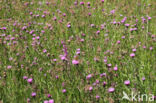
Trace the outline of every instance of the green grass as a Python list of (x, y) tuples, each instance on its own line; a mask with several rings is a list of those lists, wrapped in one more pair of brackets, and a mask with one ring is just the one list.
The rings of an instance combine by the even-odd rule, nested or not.
[[(124, 103), (139, 102), (135, 101), (122, 100), (124, 90), (129, 95), (135, 91), (138, 95), (136, 96), (144, 94), (156, 96), (156, 28), (156, 0), (105, 0), (103, 4), (100, 0), (83, 0), (85, 5), (80, 5), (80, 0), (77, 5), (74, 5), (75, 0), (40, 0), (41, 4), (40, 5), (38, 0), (2, 0), (0, 3), (0, 77), (0, 103), (26, 103), (29, 98), (31, 103), (42, 103), (46, 100), (53, 99), (55, 103)], [(61, 60), (60, 55), (64, 55), (66, 51), (62, 49), (67, 49), (66, 61)], [(22, 78), (26, 76), (33, 79), (31, 84)], [(109, 93), (108, 90), (111, 86), (116, 89), (113, 93)], [(78, 65), (71, 64), (74, 59), (80, 62)], [(124, 84), (125, 79), (131, 81), (128, 86)], [(87, 81), (86, 77), (90, 74), (92, 75), (91, 79)], [(129, 28), (137, 28), (137, 30), (131, 32)], [(106, 73), (106, 77), (100, 77), (101, 73)], [(128, 17), (125, 22), (121, 23), (124, 17)], [(80, 55), (76, 54), (78, 48), (80, 48)], [(130, 57), (130, 53), (135, 53), (135, 57)], [(117, 64), (118, 70), (114, 71), (113, 69)], [(143, 100), (142, 103), (155, 102)], [(142, 22), (142, 17), (146, 18), (146, 22)], [(120, 24), (113, 24), (113, 21), (120, 22)], [(36, 93), (35, 97), (31, 96), (32, 92)], [(87, 2), (90, 2), (90, 8), (87, 7)], [(93, 87), (93, 91), (89, 91), (89, 87)], [(66, 89), (66, 93), (62, 93), (62, 89)], [(130, 24), (130, 27), (125, 27), (125, 24)], [(66, 27), (70, 22), (71, 28)], [(47, 97), (48, 94), (52, 94), (50, 98)], [(115, 9), (115, 14), (110, 12)], [(2, 30), (2, 27), (6, 27), (6, 30)], [(107, 57), (107, 63), (103, 62)], [(149, 21), (147, 16), (152, 17)], [(107, 84), (103, 86), (104, 80)], [(132, 49), (136, 49), (136, 52), (133, 52)], [(67, 16), (62, 16), (64, 12)], [(96, 87), (92, 84), (96, 82)], [(95, 97), (99, 95), (99, 100)], [(101, 33), (96, 34), (97, 30)], [(107, 65), (109, 64), (113, 65), (110, 67)], [(26, 26), (25, 30), (21, 29)], [(47, 6), (46, 2), (50, 2)], [(29, 15), (31, 11), (33, 15)], [(91, 16), (87, 15), (91, 12)], [(45, 18), (41, 16), (45, 14)], [(139, 22), (135, 22), (137, 18)], [(90, 26), (94, 23), (94, 27)], [(104, 25), (103, 29), (100, 25)], [(120, 44), (116, 42), (120, 40)], [(53, 60), (57, 58), (57, 62)], [(12, 66), (9, 70), (8, 66)], [(145, 76), (145, 80), (141, 79)], [(38, 37), (39, 39), (32, 40)], [(34, 31), (32, 34), (29, 32)], [(46, 49), (45, 54), (43, 51)], [(56, 16), (56, 22), (54, 19)], [(83, 32), (85, 36), (82, 35)]]

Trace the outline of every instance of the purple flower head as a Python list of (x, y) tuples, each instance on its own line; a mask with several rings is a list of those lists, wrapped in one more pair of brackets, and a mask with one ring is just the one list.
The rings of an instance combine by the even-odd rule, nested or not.
[(117, 71), (118, 69), (118, 67), (116, 65), (114, 68), (114, 71)]
[(30, 95), (33, 97), (37, 96), (36, 95), (36, 93), (34, 92)]
[(0, 28), (3, 30), (4, 30), (8, 29), (5, 27)]
[(137, 52), (136, 51), (135, 47), (134, 49), (132, 49), (133, 52)]
[(89, 26), (93, 27), (96, 25), (92, 24)]
[(115, 88), (111, 87), (108, 89), (109, 94), (110, 93), (111, 93), (115, 91)]
[(66, 15), (66, 13), (63, 13), (64, 18)]
[(31, 84), (33, 80), (34, 79), (31, 78), (27, 79), (27, 82)]
[(58, 77), (60, 76), (55, 76), (56, 79), (60, 78)]
[(129, 27), (131, 25), (129, 24), (125, 24), (126, 27)]
[(105, 85), (107, 84), (104, 80), (103, 85), (103, 86), (107, 86)]
[(80, 2), (80, 5), (84, 5), (84, 2)]
[(153, 47), (148, 48), (151, 50), (153, 50)]
[(51, 99), (50, 98), (49, 103), (54, 103), (54, 101), (55, 100)]
[(86, 79), (89, 80), (92, 76), (92, 74), (90, 74), (86, 76)]
[(64, 55), (60, 55), (61, 60), (64, 60), (62, 61), (67, 60), (66, 56)]
[(108, 67), (111, 67), (113, 65), (111, 64), (107, 64)]
[(110, 13), (113, 14), (115, 13), (115, 10), (111, 10)]
[(77, 65), (79, 64), (79, 61), (74, 59), (73, 61), (72, 59), (72, 64)]
[(89, 91), (92, 91), (93, 89), (93, 87), (91, 85), (89, 88)]
[(135, 53), (131, 53), (130, 56), (130, 57), (134, 57), (135, 55)]
[(100, 77), (104, 77), (102, 76), (106, 77), (106, 73), (102, 73), (101, 75), (100, 73)]
[(53, 19), (55, 22), (57, 20), (56, 16), (54, 16)]
[(51, 98), (51, 94), (48, 94), (47, 97), (50, 98)]
[(104, 3), (104, 0), (101, 0), (102, 3)]
[(101, 33), (100, 32), (99, 29), (96, 33), (97, 34)]
[(96, 80), (96, 83), (99, 84), (101, 82), (98, 80)]
[(152, 18), (148, 16), (148, 20), (151, 20)]
[(28, 77), (27, 76), (23, 76), (23, 78), (25, 81)]
[(91, 13), (89, 11), (88, 15), (91, 16)]
[(68, 26), (66, 27), (71, 28), (71, 25), (69, 24), (66, 25)]
[(49, 103), (49, 101), (47, 100), (45, 100), (44, 103)]
[(90, 2), (87, 2), (87, 5), (90, 6)]
[(79, 2), (74, 2), (74, 5), (77, 5), (78, 3)]
[(129, 85), (131, 83), (129, 82), (131, 81), (128, 80), (124, 81), (124, 83), (125, 85)]
[(119, 41), (118, 39), (117, 44), (120, 44), (120, 40)]
[(45, 49), (44, 48), (43, 53), (46, 53), (48, 51)]
[(101, 97), (98, 95), (96, 95), (96, 99), (99, 99)]
[(9, 69), (11, 69), (13, 67), (10, 65), (6, 67)]
[(143, 82), (145, 79), (145, 77), (142, 77)]
[(66, 89), (64, 89), (63, 88), (62, 93), (66, 93)]

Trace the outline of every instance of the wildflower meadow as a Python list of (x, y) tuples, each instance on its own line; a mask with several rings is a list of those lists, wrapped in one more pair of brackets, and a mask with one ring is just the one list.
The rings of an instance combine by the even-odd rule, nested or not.
[(0, 103), (156, 103), (156, 23), (156, 0), (0, 0)]

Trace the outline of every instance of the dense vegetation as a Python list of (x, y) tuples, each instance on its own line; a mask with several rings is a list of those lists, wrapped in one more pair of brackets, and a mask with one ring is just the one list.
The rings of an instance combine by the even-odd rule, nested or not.
[[(156, 0), (82, 0), (82, 1), (66, 0), (0, 0), (0, 103), (79, 103), (107, 103), (148, 102), (153, 102), (156, 97), (156, 18)], [(136, 100), (132, 98), (130, 101), (123, 99), (123, 92), (127, 93), (130, 96), (132, 92), (137, 93)], [(143, 94), (147, 94), (149, 99), (139, 97)]]

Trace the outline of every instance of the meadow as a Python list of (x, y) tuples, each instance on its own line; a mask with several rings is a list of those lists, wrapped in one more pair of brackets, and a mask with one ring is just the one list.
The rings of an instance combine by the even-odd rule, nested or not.
[[(156, 98), (156, 0), (0, 0), (0, 103), (154, 103)], [(122, 98), (127, 94), (129, 98)]]

